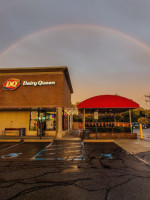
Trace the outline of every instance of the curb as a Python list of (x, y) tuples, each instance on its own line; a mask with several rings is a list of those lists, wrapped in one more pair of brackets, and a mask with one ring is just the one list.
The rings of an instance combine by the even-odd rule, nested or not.
[(24, 142), (53, 142), (53, 139), (24, 139)]
[(21, 142), (23, 140), (19, 139), (0, 139), (0, 142)]
[(97, 142), (101, 143), (104, 142), (114, 142), (114, 140), (110, 140), (96, 139), (85, 139), (82, 141), (86, 143)]

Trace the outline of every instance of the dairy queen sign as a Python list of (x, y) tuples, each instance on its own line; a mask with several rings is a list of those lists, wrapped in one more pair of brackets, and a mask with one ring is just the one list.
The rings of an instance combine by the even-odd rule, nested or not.
[(21, 85), (21, 81), (18, 79), (10, 78), (12, 79), (8, 79), (8, 80), (4, 82), (3, 87), (5, 90), (11, 90), (12, 91), (16, 89)]
[[(17, 89), (21, 84), (21, 80), (13, 78), (11, 78), (4, 82), (3, 87), (5, 90), (10, 90), (12, 91)], [(35, 82), (33, 81), (23, 81), (23, 84), (21, 85), (26, 86), (46, 86), (55, 85), (55, 81), (50, 81), (52, 82), (47, 81), (45, 82), (40, 80), (40, 81)]]

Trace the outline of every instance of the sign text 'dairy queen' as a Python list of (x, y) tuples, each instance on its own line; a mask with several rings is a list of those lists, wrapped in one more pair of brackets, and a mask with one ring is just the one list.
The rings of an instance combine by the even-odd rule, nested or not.
[(47, 82), (45, 82), (40, 80), (40, 81), (35, 82), (31, 81), (23, 81), (23, 85), (26, 86), (44, 86), (51, 85), (55, 85), (55, 81)]

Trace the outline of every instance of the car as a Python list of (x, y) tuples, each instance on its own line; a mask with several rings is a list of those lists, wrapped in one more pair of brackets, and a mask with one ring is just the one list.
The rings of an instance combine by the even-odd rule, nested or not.
[[(132, 125), (133, 129), (138, 128), (139, 128), (139, 124), (141, 124), (139, 122), (136, 122), (132, 123)], [(148, 124), (142, 124), (142, 128), (146, 129), (147, 127), (148, 129)]]

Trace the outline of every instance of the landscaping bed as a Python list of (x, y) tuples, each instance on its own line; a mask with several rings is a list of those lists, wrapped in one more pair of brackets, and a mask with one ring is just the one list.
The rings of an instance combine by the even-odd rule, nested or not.
[[(130, 127), (120, 127), (114, 126), (116, 127), (97, 127), (97, 132), (100, 133), (131, 133), (131, 131)], [(89, 127), (85, 129), (91, 130), (89, 131), (95, 133), (96, 133), (96, 127)]]
[(97, 139), (95, 138), (100, 139), (137, 139), (137, 133), (97, 133), (97, 137), (96, 138), (96, 133), (90, 133), (89, 135), (89, 139)]

